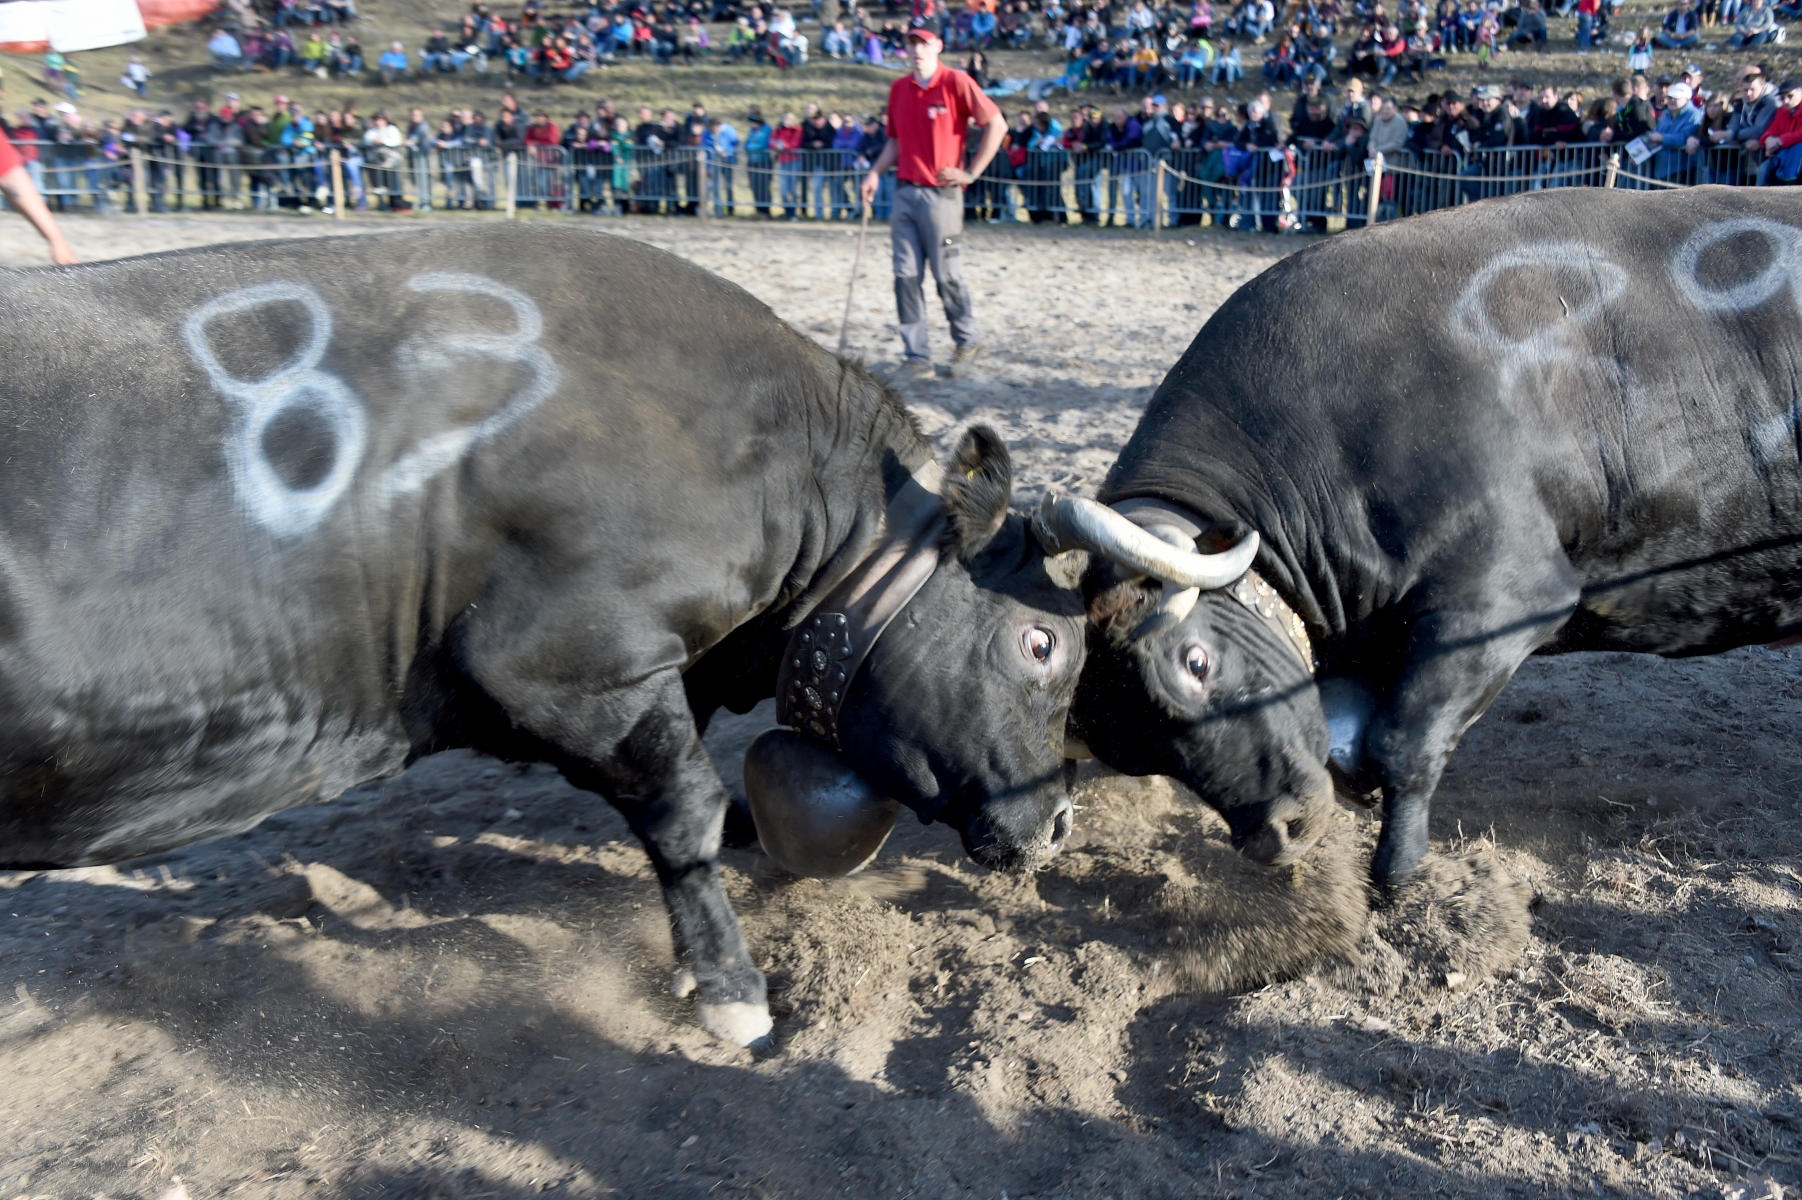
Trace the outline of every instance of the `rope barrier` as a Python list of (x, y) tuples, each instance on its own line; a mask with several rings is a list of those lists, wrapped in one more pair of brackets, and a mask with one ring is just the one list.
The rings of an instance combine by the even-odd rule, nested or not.
[(1480, 174), (1447, 174), (1422, 170), (1418, 168), (1386, 163), (1384, 169), (1386, 174), (1407, 175), (1417, 178), (1451, 182), (1480, 183), (1489, 185), (1545, 183), (1549, 181), (1580, 176), (1602, 175), (1608, 170), (1605, 163), (1526, 175), (1514, 175), (1504, 176)]
[(1240, 193), (1255, 192), (1260, 193), (1267, 192), (1282, 193), (1309, 189), (1333, 187), (1369, 179), (1365, 173), (1346, 174), (1332, 179), (1317, 180), (1305, 179), (1299, 171), (1290, 184), (1268, 185), (1243, 185), (1230, 181), (1210, 181), (1191, 176), (1175, 168), (1167, 168), (1167, 175), (1184, 183), (1223, 190), (1232, 190)]
[(1661, 180), (1645, 176), (1624, 169), (1620, 169), (1616, 171), (1616, 179), (1629, 180), (1650, 186), (1671, 189), (1680, 189), (1688, 185), (1667, 180)]

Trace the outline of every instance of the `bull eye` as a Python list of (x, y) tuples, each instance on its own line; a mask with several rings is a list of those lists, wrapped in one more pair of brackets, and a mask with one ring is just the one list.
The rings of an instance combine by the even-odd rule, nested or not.
[(1206, 650), (1197, 644), (1187, 647), (1184, 656), (1184, 664), (1192, 679), (1197, 683), (1206, 682), (1211, 668), (1209, 657)]
[(1056, 645), (1056, 639), (1050, 631), (1036, 626), (1025, 631), (1022, 636), (1022, 644), (1027, 655), (1037, 664), (1044, 665), (1051, 659)]

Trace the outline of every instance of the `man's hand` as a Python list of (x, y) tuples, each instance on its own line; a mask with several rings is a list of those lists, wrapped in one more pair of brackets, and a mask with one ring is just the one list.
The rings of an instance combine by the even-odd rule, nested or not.
[(1696, 137), (1693, 136), (1686, 140), (1685, 147), (1687, 153), (1694, 154), (1700, 147), (1700, 143)]
[(879, 185), (879, 177), (874, 170), (867, 172), (860, 185), (860, 193), (863, 203), (867, 205), (873, 204)]
[(1782, 148), (1781, 139), (1775, 136), (1765, 137), (1764, 144), (1766, 155), (1773, 155), (1779, 152)]
[(937, 173), (938, 183), (942, 186), (954, 186), (966, 187), (974, 182), (974, 177), (968, 172), (958, 167), (942, 167)]

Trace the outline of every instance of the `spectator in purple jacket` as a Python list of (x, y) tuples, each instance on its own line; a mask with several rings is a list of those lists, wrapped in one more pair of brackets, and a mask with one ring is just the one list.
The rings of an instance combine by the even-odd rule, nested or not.
[(850, 220), (856, 215), (851, 201), (851, 173), (857, 171), (858, 148), (863, 136), (863, 128), (860, 122), (847, 116), (839, 126), (831, 147), (839, 152), (834, 168), (836, 172), (832, 178), (831, 192), (833, 204), (832, 219)]

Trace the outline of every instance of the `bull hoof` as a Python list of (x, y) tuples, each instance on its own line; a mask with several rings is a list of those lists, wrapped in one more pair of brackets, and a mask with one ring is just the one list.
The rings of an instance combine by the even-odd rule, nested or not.
[(773, 1024), (766, 1004), (756, 1004), (744, 1002), (728, 1002), (720, 1004), (701, 1003), (697, 1005), (697, 1016), (702, 1027), (715, 1036), (732, 1044), (758, 1051), (771, 1045)]

